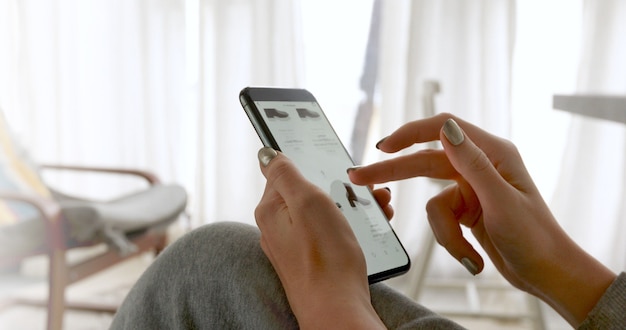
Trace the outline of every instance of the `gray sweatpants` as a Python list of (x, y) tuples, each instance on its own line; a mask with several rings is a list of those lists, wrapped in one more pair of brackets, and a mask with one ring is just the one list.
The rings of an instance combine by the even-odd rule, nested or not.
[[(278, 277), (259, 245), (259, 231), (255, 227), (239, 223), (217, 223), (201, 227), (187, 234), (168, 247), (149, 267), (131, 290), (115, 316), (111, 329), (263, 329), (298, 329), (297, 321), (291, 311)], [(435, 314), (381, 283), (371, 285), (372, 303), (386, 326), (391, 329), (460, 329), (461, 327), (453, 322)]]

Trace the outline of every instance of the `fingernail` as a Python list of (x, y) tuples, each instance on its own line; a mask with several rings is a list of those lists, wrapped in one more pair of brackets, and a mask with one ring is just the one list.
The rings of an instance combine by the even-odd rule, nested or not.
[(355, 166), (350, 167), (347, 169), (347, 173), (349, 173), (354, 170), (357, 170), (363, 167), (362, 165), (357, 165)]
[(271, 160), (275, 158), (278, 154), (277, 151), (272, 148), (268, 147), (264, 147), (259, 150), (258, 154), (258, 158), (261, 163), (264, 167), (267, 167)]
[(388, 187), (383, 187), (383, 189), (384, 189), (391, 193), (391, 189)]
[(447, 139), (452, 145), (457, 146), (461, 144), (464, 140), (464, 134), (462, 130), (458, 124), (451, 118), (444, 123), (443, 128), (443, 132)]
[(461, 259), (461, 262), (466, 269), (473, 275), (474, 275), (478, 274), (479, 268), (477, 264), (475, 262), (470, 259), (466, 257), (465, 257)]
[(385, 141), (388, 137), (385, 137), (383, 138), (376, 143), (375, 147), (380, 150), (379, 145)]

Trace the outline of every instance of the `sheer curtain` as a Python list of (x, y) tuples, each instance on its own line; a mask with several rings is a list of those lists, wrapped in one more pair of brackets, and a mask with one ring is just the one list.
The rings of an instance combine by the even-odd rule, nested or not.
[[(253, 222), (252, 211), (262, 191), (262, 178), (259, 173), (256, 152), (261, 145), (238, 102), (238, 91), (246, 85), (272, 85), (299, 86), (301, 68), (299, 2), (275, 0), (158, 0), (144, 1), (74, 0), (32, 1), (0, 0), (0, 104), (18, 136), (37, 161), (46, 162), (146, 168), (154, 172), (165, 181), (182, 183), (189, 191), (192, 226), (219, 220)], [(122, 188), (126, 189), (138, 183), (121, 180), (108, 185), (102, 178), (90, 180), (59, 175), (48, 179), (71, 191), (79, 186), (97, 197), (106, 197)]]
[[(318, 96), (345, 142), (349, 138), (353, 111), (358, 103), (358, 71), (361, 58), (346, 58), (346, 45), (364, 44), (368, 29), (362, 18), (346, 26), (345, 17), (369, 17), (372, 0), (354, 8), (331, 1), (297, 1), (275, 0), (115, 0), (49, 0), (0, 0), (0, 104), (17, 134), (38, 161), (95, 165), (139, 167), (152, 170), (165, 180), (182, 183), (189, 191), (193, 226), (220, 220), (253, 222), (252, 212), (264, 187), (255, 156), (261, 146), (238, 103), (237, 94), (245, 85), (306, 86)], [(439, 80), (442, 89), (436, 100), (437, 110), (455, 113), (502, 137), (509, 137), (523, 110), (515, 111), (524, 94), (512, 90), (512, 72), (518, 13), (521, 2), (492, 0), (468, 1), (403, 1), (383, 1), (378, 88), (375, 112), (364, 163), (388, 157), (374, 149), (375, 142), (405, 122), (422, 117), (422, 85), (425, 80)], [(626, 246), (619, 234), (624, 232), (625, 140), (624, 126), (575, 117), (572, 122), (562, 167), (554, 170), (559, 176), (545, 197), (551, 199), (556, 215), (577, 240), (612, 267), (624, 267)], [(624, 3), (615, 1), (585, 1), (584, 40), (578, 87), (579, 92), (625, 93)], [(420, 235), (427, 229), (424, 204), (440, 187), (424, 178), (391, 184), (396, 212), (394, 226), (412, 254), (420, 252)], [(81, 180), (62, 176), (51, 178), (70, 189), (79, 185), (99, 196), (134, 183)], [(433, 268), (446, 273), (465, 270), (440, 249)], [(517, 133), (519, 139), (533, 138), (559, 156), (565, 137), (538, 138)], [(554, 6), (554, 12), (571, 8), (570, 1), (542, 2), (541, 6)], [(548, 57), (547, 49), (530, 44), (531, 56)], [(306, 65), (304, 53), (315, 55), (319, 70)], [(302, 10), (309, 12), (307, 30), (302, 31)], [(546, 166), (539, 157), (531, 168), (539, 170)], [(525, 156), (539, 151), (531, 147), (521, 151)], [(562, 61), (578, 62), (578, 53)], [(548, 14), (546, 26), (554, 26)], [(570, 121), (566, 114), (556, 118)], [(531, 131), (534, 121), (526, 119)], [(566, 38), (567, 31), (554, 38)], [(575, 22), (566, 26), (577, 30)]]
[[(541, 3), (526, 3), (495, 1), (458, 2), (452, 1), (389, 1), (384, 3), (380, 74), (377, 117), (373, 126), (366, 163), (387, 157), (372, 148), (375, 142), (405, 122), (422, 117), (422, 82), (432, 79), (441, 82), (441, 92), (436, 99), (436, 109), (457, 114), (498, 135), (513, 139), (520, 149), (537, 184), (565, 229), (591, 253), (617, 271), (623, 270), (626, 264), (626, 243), (622, 237), (626, 229), (625, 201), (626, 173), (626, 136), (624, 125), (570, 115), (551, 109), (551, 95), (557, 93), (603, 93), (624, 95), (626, 88), (626, 46), (626, 4), (620, 1), (603, 1), (591, 0), (576, 2), (555, 0)], [(394, 226), (412, 255), (418, 255), (422, 246), (420, 236), (427, 228), (424, 208), (425, 202), (441, 188), (425, 179), (414, 179), (406, 182), (391, 184), (396, 212)], [(431, 271), (441, 275), (461, 274), (465, 271), (440, 248), (436, 252)], [(554, 25), (554, 19), (560, 15), (566, 20)], [(394, 283), (401, 289), (406, 284), (402, 279)], [(487, 272), (494, 270), (488, 265)]]
[[(4, 87), (0, 105), (9, 118), (13, 129), (35, 159), (41, 162), (72, 163), (91, 165), (140, 167), (153, 170), (167, 181), (175, 180), (178, 173), (184, 170), (177, 162), (182, 129), (178, 114), (184, 103), (185, 79), (184, 72), (184, 12), (182, 3), (174, 1), (21, 1), (1, 0), (0, 11), (10, 16), (11, 26), (3, 26), (4, 33), (13, 38), (0, 40), (4, 54), (16, 54), (1, 64), (10, 69), (3, 77)], [(68, 180), (60, 178), (69, 188), (79, 185), (91, 190), (96, 196), (103, 196), (122, 183), (118, 182), (109, 187), (102, 181)]]
[[(564, 154), (552, 204), (554, 212), (567, 231), (589, 252), (616, 271), (623, 271), (626, 267), (626, 243), (623, 236), (626, 230), (626, 125), (619, 123), (574, 116), (571, 121), (567, 135)], [(582, 49), (576, 93), (589, 93), (626, 95), (626, 3), (618, 0), (609, 1), (587, 0), (583, 5)]]
[(295, 1), (265, 0), (239, 0), (233, 1), (199, 0), (198, 78), (191, 100), (193, 112), (186, 127), (195, 132), (189, 136), (188, 154), (195, 156), (193, 174), (187, 178), (196, 193), (192, 201), (195, 213), (203, 216), (195, 224), (227, 220), (254, 223), (252, 211), (259, 199), (265, 183), (258, 169), (256, 154), (261, 145), (239, 103), (238, 98), (239, 91), (246, 86), (292, 86), (299, 87), (302, 74), (301, 33), (299, 23), (299, 3)]
[(0, 47), (4, 50), (0, 52), (0, 107), (12, 108), (16, 107), (18, 95), (16, 83), (15, 79), (18, 77), (17, 70), (18, 55), (17, 46), (17, 11), (15, 3), (4, 0), (0, 2)]
[[(373, 148), (375, 142), (406, 122), (424, 117), (424, 110), (422, 106), (422, 89), (424, 81), (435, 80), (440, 83), (441, 92), (436, 98), (436, 110), (455, 114), (502, 136), (509, 136), (510, 77), (515, 28), (515, 2), (511, 1), (387, 1), (383, 3), (378, 109), (372, 131), (372, 140), (366, 156), (368, 162), (387, 157)], [(426, 179), (417, 179), (391, 184), (396, 212), (393, 224), (410, 253), (415, 256), (422, 249), (420, 236), (428, 229), (425, 210), (426, 201), (439, 191), (440, 187)], [(436, 272), (448, 273), (462, 270), (451, 257), (443, 255), (433, 261)]]

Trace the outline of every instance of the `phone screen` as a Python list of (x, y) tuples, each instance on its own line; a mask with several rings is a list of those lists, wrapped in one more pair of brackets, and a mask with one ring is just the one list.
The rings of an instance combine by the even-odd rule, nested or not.
[(410, 264), (408, 256), (381, 209), (368, 188), (351, 183), (346, 171), (353, 164), (352, 160), (319, 105), (316, 101), (290, 101), (252, 100), (254, 107), (248, 107), (247, 111), (257, 111), (255, 119), (264, 122), (255, 124), (264, 128), (270, 136), (261, 137), (266, 145), (276, 144), (279, 150), (293, 161), (305, 177), (330, 195), (349, 223), (365, 255), (370, 283), (406, 272)]

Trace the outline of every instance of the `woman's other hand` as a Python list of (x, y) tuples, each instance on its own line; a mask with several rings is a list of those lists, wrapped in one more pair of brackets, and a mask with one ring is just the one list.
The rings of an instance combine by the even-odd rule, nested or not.
[(428, 220), (439, 244), (474, 274), (480, 273), (484, 265), (481, 256), (463, 235), (460, 225), (467, 226), (500, 272), (514, 286), (538, 296), (551, 305), (573, 325), (580, 323), (614, 279), (615, 275), (575, 244), (557, 223), (526, 169), (517, 148), (509, 141), (490, 134), (479, 128), (449, 114), (441, 114), (433, 117), (408, 123), (380, 142), (377, 147), (384, 152), (395, 153), (414, 144), (440, 140), (445, 150), (426, 150), (384, 161), (350, 171), (350, 178), (356, 184), (373, 184), (419, 176), (452, 180), (456, 182), (445, 189), (427, 203)]

